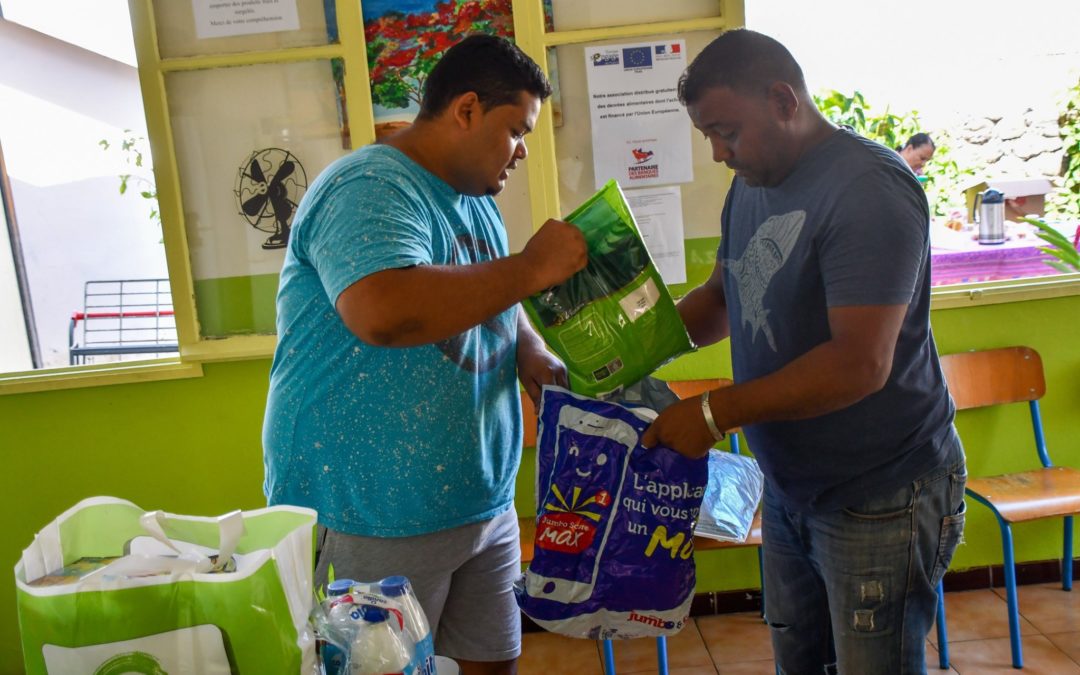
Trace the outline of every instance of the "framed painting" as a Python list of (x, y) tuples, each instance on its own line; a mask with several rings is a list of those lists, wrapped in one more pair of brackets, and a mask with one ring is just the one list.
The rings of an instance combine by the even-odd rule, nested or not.
[(485, 33), (513, 39), (512, 0), (364, 0), (362, 8), (374, 114), (376, 137), (382, 137), (410, 124), (417, 114), (425, 80), (444, 51), (471, 33)]

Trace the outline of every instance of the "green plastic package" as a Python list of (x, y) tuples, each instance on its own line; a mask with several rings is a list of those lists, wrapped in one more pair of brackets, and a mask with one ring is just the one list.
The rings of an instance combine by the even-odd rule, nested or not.
[(668, 361), (695, 348), (677, 311), (673, 300), (643, 242), (629, 207), (616, 181), (612, 180), (565, 219), (583, 231), (588, 247), (588, 265), (565, 282), (526, 299), (522, 305), (548, 345), (566, 363), (572, 391), (596, 398), (607, 397), (640, 380)]

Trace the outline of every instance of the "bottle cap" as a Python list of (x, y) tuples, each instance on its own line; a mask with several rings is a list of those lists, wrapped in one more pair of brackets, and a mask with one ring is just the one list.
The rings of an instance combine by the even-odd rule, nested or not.
[(388, 617), (388, 611), (385, 609), (370, 605), (360, 605), (361, 618), (368, 623), (377, 623), (386, 621)]
[(338, 579), (328, 585), (327, 590), (327, 596), (336, 596), (343, 595), (349, 592), (355, 581), (350, 579)]
[(410, 587), (410, 581), (404, 576), (397, 575), (385, 578), (379, 581), (380, 588), (383, 594), (389, 597), (395, 597), (403, 595)]

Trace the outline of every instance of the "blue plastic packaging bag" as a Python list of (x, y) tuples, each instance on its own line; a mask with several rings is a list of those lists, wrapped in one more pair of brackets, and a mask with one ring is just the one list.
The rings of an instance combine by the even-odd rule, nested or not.
[(593, 639), (645, 637), (676, 634), (687, 620), (695, 586), (693, 532), (707, 481), (707, 459), (691, 460), (665, 447), (643, 448), (639, 439), (656, 415), (651, 410), (598, 401), (551, 386), (544, 388), (540, 410), (537, 461), (537, 525), (533, 560), (515, 588), (518, 604), (526, 614), (545, 629), (570, 636)]

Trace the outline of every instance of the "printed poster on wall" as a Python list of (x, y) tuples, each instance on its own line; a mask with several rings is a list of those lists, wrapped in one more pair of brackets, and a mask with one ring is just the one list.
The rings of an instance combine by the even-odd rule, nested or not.
[(625, 188), (689, 182), (693, 180), (691, 157), (691, 123), (677, 96), (677, 83), (686, 66), (685, 40), (663, 41), (589, 47), (585, 49), (586, 67), (590, 109), (596, 189), (600, 189), (607, 180), (614, 178)]
[(625, 190), (624, 193), (644, 242), (665, 284), (669, 285), (687, 283), (681, 189), (677, 186)]
[(199, 39), (217, 38), (250, 34), (299, 30), (300, 26), (296, 0), (192, 0), (196, 34)]

